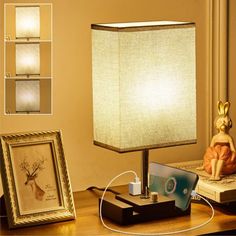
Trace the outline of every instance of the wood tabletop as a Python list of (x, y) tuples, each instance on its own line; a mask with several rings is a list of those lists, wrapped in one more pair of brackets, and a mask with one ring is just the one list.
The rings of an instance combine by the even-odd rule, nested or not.
[[(37, 226), (32, 227), (9, 230), (7, 223), (7, 218), (0, 218), (0, 235), (51, 235), (72, 235), (70, 236), (79, 235), (85, 236), (102, 235), (120, 235), (103, 227), (98, 216), (98, 200), (102, 193), (103, 192), (97, 190), (89, 191), (74, 192), (74, 198), (77, 216), (76, 220), (69, 221)], [(135, 225), (121, 226), (113, 223), (106, 219), (103, 220), (111, 227), (122, 231), (135, 232), (139, 232), (141, 236), (144, 233), (158, 233), (183, 230), (192, 227), (196, 226), (208, 220), (211, 214), (211, 209), (206, 205), (201, 202), (194, 201), (192, 204), (192, 210), (191, 215), (184, 216), (141, 223)], [(184, 235), (196, 235), (214, 233), (220, 235), (224, 234), (223, 231), (235, 230), (234, 232), (236, 235), (236, 204), (232, 204), (229, 206), (224, 206), (217, 204), (214, 205), (215, 215), (212, 221), (204, 227), (184, 233)], [(115, 191), (125, 192), (127, 191), (127, 187), (124, 186), (120, 187), (115, 187)]]

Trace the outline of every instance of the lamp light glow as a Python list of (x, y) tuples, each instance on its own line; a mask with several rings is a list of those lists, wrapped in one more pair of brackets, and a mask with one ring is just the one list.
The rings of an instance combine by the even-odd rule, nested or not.
[(39, 112), (40, 110), (40, 81), (38, 80), (17, 80), (16, 83), (16, 112)]
[(93, 60), (93, 77), (94, 141), (95, 144), (121, 152), (138, 150), (192, 143), (196, 143), (196, 90), (195, 45), (195, 24), (187, 22), (156, 22), (146, 23), (142, 22), (140, 27), (138, 23), (132, 24), (101, 24), (92, 26)]
[(16, 38), (40, 38), (40, 7), (38, 6), (16, 6), (15, 10), (16, 12)]
[(28, 44), (18, 43), (20, 44), (16, 44), (16, 75), (39, 75), (40, 73), (40, 44), (38, 43), (32, 43)]

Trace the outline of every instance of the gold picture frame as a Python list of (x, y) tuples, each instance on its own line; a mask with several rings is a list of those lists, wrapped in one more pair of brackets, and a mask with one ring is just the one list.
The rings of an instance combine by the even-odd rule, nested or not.
[(65, 158), (62, 141), (62, 135), (60, 131), (55, 131), (35, 132), (1, 135), (0, 139), (1, 143), (0, 148), (1, 171), (5, 203), (8, 219), (9, 228), (13, 228), (36, 225), (66, 220), (75, 219), (76, 215), (75, 210), (71, 186)]

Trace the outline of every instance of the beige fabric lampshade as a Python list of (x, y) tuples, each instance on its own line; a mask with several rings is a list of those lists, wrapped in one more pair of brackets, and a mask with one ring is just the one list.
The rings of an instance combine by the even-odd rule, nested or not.
[(21, 43), (15, 45), (16, 49), (16, 75), (39, 75), (40, 73), (40, 44), (38, 43), (31, 43), (27, 44)]
[(196, 142), (196, 90), (195, 27), (194, 23), (178, 22), (141, 22), (143, 23), (119, 24), (108, 24), (92, 25), (92, 50), (93, 106), (94, 143), (120, 152), (129, 151), (191, 143)]
[(16, 38), (40, 38), (40, 7), (38, 6), (16, 6), (15, 10), (16, 12)]
[(39, 112), (40, 110), (40, 81), (38, 80), (17, 80), (16, 83), (16, 111), (19, 112)]

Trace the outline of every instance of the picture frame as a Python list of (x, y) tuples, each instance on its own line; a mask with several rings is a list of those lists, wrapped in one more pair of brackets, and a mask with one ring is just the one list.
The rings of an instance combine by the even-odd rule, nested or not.
[(0, 138), (1, 143), (0, 150), (1, 172), (4, 196), (8, 220), (9, 228), (13, 228), (36, 225), (67, 220), (75, 219), (76, 215), (75, 210), (71, 186), (65, 156), (62, 141), (62, 134), (60, 130), (50, 131), (34, 132), (11, 134), (1, 135)]

